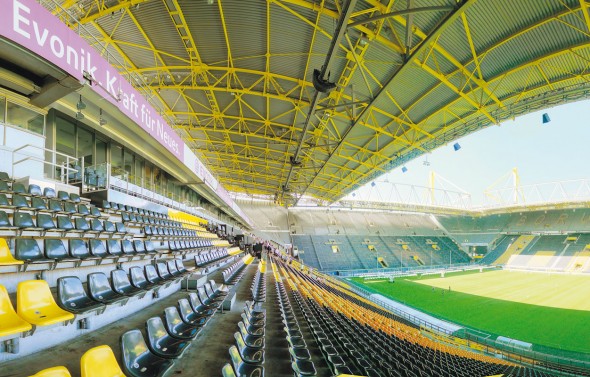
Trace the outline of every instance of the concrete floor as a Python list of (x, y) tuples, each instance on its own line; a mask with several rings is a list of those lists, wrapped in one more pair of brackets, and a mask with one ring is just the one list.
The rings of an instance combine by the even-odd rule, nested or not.
[[(145, 323), (148, 318), (155, 316), (162, 316), (164, 307), (175, 306), (178, 299), (187, 297), (186, 291), (179, 291), (140, 312), (65, 344), (0, 365), (0, 377), (22, 377), (31, 375), (43, 369), (59, 365), (66, 366), (74, 377), (80, 376), (80, 358), (90, 348), (105, 344), (111, 347), (119, 361), (121, 353), (119, 339), (124, 332), (131, 329), (138, 328), (144, 332)], [(176, 360), (174, 366), (167, 376), (182, 375), (201, 377), (220, 376), (223, 365), (230, 362), (228, 350), (234, 343), (233, 333), (239, 330), (237, 325), (246, 300), (251, 299), (250, 287), (259, 265), (255, 262), (247, 267), (243, 277), (236, 287), (236, 300), (231, 311), (217, 312), (193, 342), (181, 359)], [(267, 301), (263, 306), (267, 311), (267, 321), (265, 341), (265, 377), (293, 377), (287, 343), (281, 320), (274, 277), (270, 268), (267, 272)], [(306, 324), (305, 319), (300, 316), (300, 326), (311, 353), (313, 361), (320, 377), (332, 376), (330, 371)], [(223, 280), (219, 271), (208, 276), (219, 283)], [(291, 297), (292, 305), (296, 313), (300, 314), (296, 304)]]

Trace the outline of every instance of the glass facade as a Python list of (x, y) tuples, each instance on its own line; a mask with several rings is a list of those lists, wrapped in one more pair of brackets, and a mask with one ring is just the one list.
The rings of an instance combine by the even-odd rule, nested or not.
[(36, 110), (31, 106), (24, 105), (0, 95), (0, 123), (2, 123), (24, 129), (41, 135), (45, 135), (45, 115), (42, 111)]

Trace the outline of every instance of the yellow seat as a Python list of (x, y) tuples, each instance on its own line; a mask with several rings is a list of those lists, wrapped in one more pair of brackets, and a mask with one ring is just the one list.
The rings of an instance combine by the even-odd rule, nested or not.
[(28, 331), (32, 329), (31, 325), (17, 315), (11, 302), (6, 289), (4, 286), (0, 285), (0, 337), (8, 336), (10, 335)]
[(62, 366), (56, 366), (58, 367), (54, 367), (42, 370), (35, 374), (28, 377), (71, 377), (71, 375), (67, 368), (66, 368)]
[(105, 344), (88, 350), (81, 358), (81, 377), (126, 377), (119, 365), (111, 348)]
[(17, 287), (17, 311), (18, 315), (28, 322), (38, 326), (45, 326), (74, 319), (74, 314), (65, 311), (57, 305), (51, 293), (47, 282), (42, 280), (31, 280), (20, 282)]
[(6, 241), (4, 238), (0, 238), (0, 266), (11, 265), (20, 265), (24, 263), (23, 261), (18, 260), (13, 257)]

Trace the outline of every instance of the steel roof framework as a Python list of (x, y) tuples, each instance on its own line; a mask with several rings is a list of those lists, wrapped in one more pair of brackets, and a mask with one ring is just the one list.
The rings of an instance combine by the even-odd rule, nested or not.
[[(529, 111), (588, 97), (590, 58), (590, 19), (588, 5), (584, 0), (488, 0), (358, 0), (346, 19), (347, 31), (337, 43), (329, 76), (338, 86), (330, 94), (319, 94), (315, 111), (310, 111), (316, 92), (311, 83), (312, 70), (321, 68), (348, 0), (258, 0), (254, 1), (216, 0), (210, 5), (207, 0), (64, 0), (61, 5), (77, 18), (68, 17), (60, 7), (52, 10), (74, 28), (78, 22), (95, 29), (110, 53), (125, 63), (125, 69), (142, 77), (151, 100), (172, 120), (179, 133), (228, 190), (273, 196), (288, 202), (307, 194), (329, 204), (384, 172), (467, 133)], [(300, 167), (293, 167), (289, 160), (299, 150)]]

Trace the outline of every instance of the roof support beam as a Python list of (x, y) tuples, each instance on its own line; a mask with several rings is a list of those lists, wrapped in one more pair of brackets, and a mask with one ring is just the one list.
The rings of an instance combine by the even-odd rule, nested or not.
[[(324, 79), (336, 55), (335, 52), (344, 36), (346, 31), (346, 27), (358, 0), (349, 0), (346, 4), (343, 10), (330, 45), (327, 55), (321, 70), (320, 77)], [(319, 101), (320, 93), (316, 91), (313, 98), (298, 144), (292, 159), (293, 162), (297, 162), (305, 139), (305, 136), (311, 125), (311, 120), (315, 115), (316, 108)], [(287, 189), (293, 173), (294, 166), (292, 165), (289, 170), (285, 183), (283, 187)]]
[(353, 22), (347, 25), (349, 29), (353, 27), (384, 19), (399, 16), (407, 15), (424, 12), (439, 11), (451, 11), (456, 7), (452, 6), (431, 6), (429, 7), (424, 7), (409, 9), (383, 14), (358, 21)]

